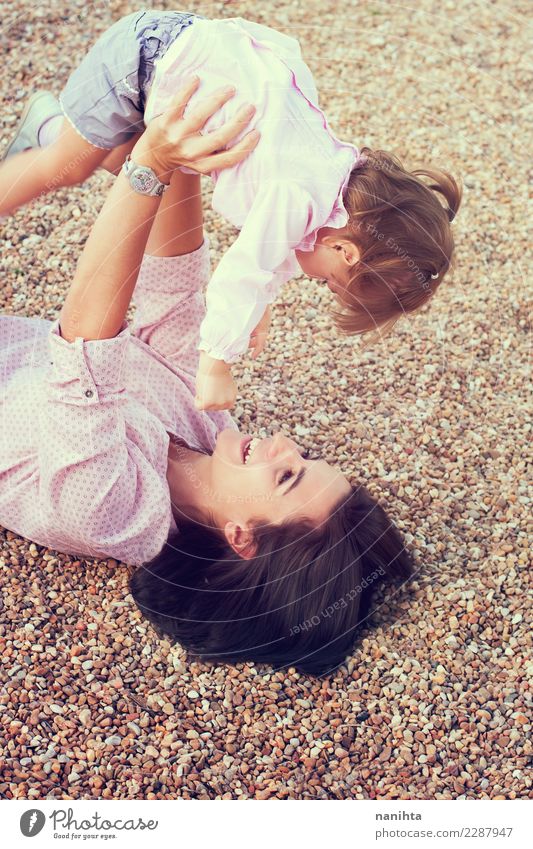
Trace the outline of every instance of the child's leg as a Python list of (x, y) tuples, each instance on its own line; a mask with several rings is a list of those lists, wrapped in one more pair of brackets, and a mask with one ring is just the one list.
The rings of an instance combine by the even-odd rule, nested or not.
[(138, 133), (126, 142), (107, 152), (105, 159), (101, 163), (101, 167), (114, 175), (118, 175), (128, 154), (130, 154), (135, 144), (142, 134)]
[(10, 157), (0, 164), (0, 215), (10, 214), (25, 203), (62, 186), (73, 185), (81, 183), (90, 176), (109, 154), (109, 150), (93, 146), (82, 138), (73, 128), (68, 121), (64, 120), (60, 135), (54, 143), (44, 148), (31, 149)]

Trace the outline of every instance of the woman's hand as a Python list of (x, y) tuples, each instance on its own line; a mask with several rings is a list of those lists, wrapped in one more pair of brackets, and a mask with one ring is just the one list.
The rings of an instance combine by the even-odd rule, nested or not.
[(258, 143), (260, 135), (257, 131), (248, 132), (238, 143), (228, 150), (223, 150), (243, 129), (253, 117), (256, 108), (251, 105), (243, 106), (236, 115), (218, 130), (202, 135), (201, 131), (206, 123), (235, 93), (234, 87), (224, 87), (201, 101), (184, 117), (185, 108), (201, 82), (195, 77), (180, 89), (171, 104), (170, 108), (151, 122), (132, 150), (131, 158), (136, 164), (147, 165), (153, 169), (161, 180), (169, 183), (171, 172), (180, 166), (184, 166), (201, 174), (208, 174), (213, 171), (231, 167), (245, 159)]

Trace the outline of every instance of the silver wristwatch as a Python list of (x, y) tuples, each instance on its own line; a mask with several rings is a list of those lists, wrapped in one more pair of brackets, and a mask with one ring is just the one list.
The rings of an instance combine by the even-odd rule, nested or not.
[(123, 164), (122, 169), (127, 177), (133, 190), (141, 194), (151, 196), (161, 196), (169, 185), (160, 181), (153, 170), (149, 167), (135, 164), (128, 155)]

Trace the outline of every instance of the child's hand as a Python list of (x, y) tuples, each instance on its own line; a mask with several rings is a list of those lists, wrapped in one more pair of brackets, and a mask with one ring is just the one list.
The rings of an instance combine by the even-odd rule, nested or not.
[(220, 410), (231, 409), (235, 404), (237, 388), (232, 376), (230, 366), (222, 360), (215, 359), (201, 351), (199, 365), (196, 380), (196, 388), (195, 407), (200, 410)]
[(261, 319), (251, 334), (250, 339), (249, 348), (253, 348), (252, 359), (256, 359), (264, 349), (269, 332), (271, 321), (271, 307), (267, 306)]

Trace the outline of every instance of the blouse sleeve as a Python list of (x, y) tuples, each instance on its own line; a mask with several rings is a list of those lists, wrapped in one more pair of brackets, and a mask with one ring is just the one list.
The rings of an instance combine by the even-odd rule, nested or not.
[(295, 182), (273, 181), (259, 193), (248, 214), (238, 237), (222, 258), (208, 284), (206, 292), (207, 315), (201, 325), (199, 348), (214, 358), (230, 363), (236, 361), (248, 348), (250, 335), (262, 316), (266, 308), (276, 297), (282, 285), (293, 276), (293, 269), (287, 269), (287, 260), (292, 250), (298, 246), (308, 231), (314, 212), (313, 200), (308, 192)]
[(205, 299), (204, 290), (210, 274), (209, 240), (205, 235), (203, 244), (194, 252), (180, 256), (163, 257), (144, 255), (133, 296), (136, 308), (131, 330), (133, 334), (163, 356), (194, 376), (197, 370), (199, 329), (205, 314)]
[(39, 412), (40, 509), (52, 536), (51, 545), (64, 550), (114, 558), (136, 565), (146, 562), (159, 553), (168, 536), (171, 520), (171, 505), (166, 474), (166, 452), (158, 442), (164, 438), (148, 428), (145, 436), (137, 429), (129, 427), (126, 412), (129, 403), (123, 379), (123, 368), (130, 334), (129, 325), (125, 321), (120, 332), (110, 339), (88, 341), (78, 337), (72, 343), (62, 338), (57, 319), (49, 331), (49, 367), (45, 382), (44, 402)]

